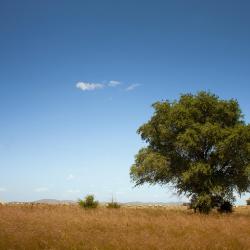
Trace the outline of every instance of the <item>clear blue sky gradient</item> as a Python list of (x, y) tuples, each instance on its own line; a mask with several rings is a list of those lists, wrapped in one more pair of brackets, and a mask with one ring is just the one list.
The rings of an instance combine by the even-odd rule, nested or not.
[[(137, 128), (149, 119), (152, 113), (151, 104), (157, 100), (168, 99), (177, 99), (180, 93), (209, 90), (224, 98), (237, 98), (248, 123), (250, 119), (250, 1), (244, 1), (99, 1), (47, 1), (16, 1), (0, 0), (0, 200), (34, 200), (42, 198), (75, 199), (92, 192), (101, 200), (109, 200), (113, 194), (119, 201), (177, 201), (185, 199), (175, 196), (172, 189), (157, 187), (143, 187), (134, 189), (129, 177), (129, 169), (138, 150), (143, 144), (136, 132)], [(91, 91), (83, 91), (75, 86), (78, 81), (105, 84), (104, 88)], [(122, 83), (115, 87), (106, 87), (111, 79)], [(140, 84), (131, 91), (126, 89), (133, 84)]]

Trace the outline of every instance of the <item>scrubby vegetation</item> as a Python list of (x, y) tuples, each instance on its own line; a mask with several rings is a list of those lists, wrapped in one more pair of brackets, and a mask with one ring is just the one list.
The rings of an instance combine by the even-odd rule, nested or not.
[(119, 203), (114, 201), (112, 201), (107, 204), (107, 208), (116, 208), (116, 209), (121, 207)]
[(131, 208), (122, 207), (119, 209), (108, 209), (101, 206), (95, 209), (83, 209), (77, 205), (32, 205), (0, 206), (0, 249), (7, 250), (34, 250), (38, 249), (63, 250), (146, 250), (159, 250), (172, 249), (179, 250), (198, 249), (217, 250), (222, 249), (239, 250), (237, 249), (245, 250), (250, 249), (250, 229), (249, 225), (250, 219), (250, 208), (247, 206), (240, 208), (235, 208), (235, 212), (231, 214), (221, 214), (212, 212), (210, 215), (202, 215), (186, 208), (188, 207), (181, 206), (162, 208), (133, 207)]
[(94, 195), (87, 195), (84, 200), (81, 200), (81, 198), (78, 202), (78, 205), (79, 203), (80, 207), (87, 208), (97, 208), (97, 207), (99, 203), (100, 202), (96, 201), (95, 202)]

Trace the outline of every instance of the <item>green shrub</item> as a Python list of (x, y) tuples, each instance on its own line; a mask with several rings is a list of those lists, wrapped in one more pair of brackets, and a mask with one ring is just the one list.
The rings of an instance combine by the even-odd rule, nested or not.
[(96, 208), (99, 204), (99, 202), (94, 200), (94, 195), (87, 195), (84, 200), (79, 199), (78, 203), (81, 207), (86, 208)]
[(224, 201), (220, 206), (218, 209), (218, 212), (223, 213), (229, 213), (233, 212), (233, 205), (228, 201)]
[(247, 201), (246, 199), (247, 205), (250, 205), (250, 197)]
[(107, 204), (107, 208), (116, 208), (116, 209), (121, 207), (119, 203), (112, 201)]

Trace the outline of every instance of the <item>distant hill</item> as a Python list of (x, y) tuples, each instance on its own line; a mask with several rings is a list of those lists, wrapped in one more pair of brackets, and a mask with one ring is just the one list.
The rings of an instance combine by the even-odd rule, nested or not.
[(67, 204), (72, 203), (72, 204), (76, 203), (76, 201), (70, 200), (65, 200), (49, 199), (42, 199), (40, 200), (35, 201), (32, 203), (36, 203), (51, 204)]

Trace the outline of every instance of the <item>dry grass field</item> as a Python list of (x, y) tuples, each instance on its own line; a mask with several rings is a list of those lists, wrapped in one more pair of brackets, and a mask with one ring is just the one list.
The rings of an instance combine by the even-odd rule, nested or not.
[(192, 213), (192, 211), (180, 207), (158, 208), (128, 208), (114, 209), (100, 208), (93, 210), (85, 210), (73, 205), (69, 206), (65, 205), (26, 205), (6, 206), (0, 206), (0, 249), (18, 249), (22, 250), (45, 249), (49, 250), (98, 249), (106, 250), (117, 249), (136, 249), (140, 250), (153, 249), (174, 249), (179, 250), (186, 249), (250, 249), (250, 209), (246, 207), (236, 208), (234, 213), (230, 215), (220, 215), (216, 213), (206, 216)]

